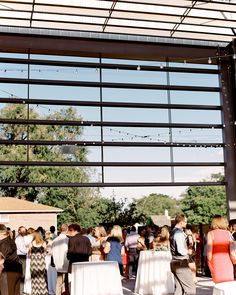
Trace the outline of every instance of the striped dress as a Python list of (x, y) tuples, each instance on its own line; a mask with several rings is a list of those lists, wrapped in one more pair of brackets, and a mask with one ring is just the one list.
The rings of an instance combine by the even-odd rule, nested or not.
[(31, 282), (32, 290), (31, 295), (48, 295), (47, 282), (47, 274), (46, 269), (45, 258), (46, 252), (45, 254), (45, 249), (42, 245), (38, 247), (32, 245), (31, 252), (31, 261), (30, 265), (31, 275)]

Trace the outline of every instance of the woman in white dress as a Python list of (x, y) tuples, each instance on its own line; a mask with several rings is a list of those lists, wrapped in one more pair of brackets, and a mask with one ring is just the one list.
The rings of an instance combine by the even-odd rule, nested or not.
[(33, 232), (35, 231), (34, 229), (30, 227), (27, 231), (27, 235), (25, 236), (24, 237), (24, 241), (26, 248), (27, 252), (26, 259), (26, 267), (25, 272), (24, 287), (23, 292), (26, 294), (31, 294), (31, 279), (30, 264), (30, 260), (29, 251), (30, 245), (33, 239)]
[(52, 250), (53, 234), (49, 231), (48, 230), (45, 234), (46, 248), (46, 257), (45, 257), (47, 273), (48, 289), (48, 294), (50, 295), (54, 295), (56, 294), (56, 290), (57, 272), (54, 265), (53, 267), (52, 263)]

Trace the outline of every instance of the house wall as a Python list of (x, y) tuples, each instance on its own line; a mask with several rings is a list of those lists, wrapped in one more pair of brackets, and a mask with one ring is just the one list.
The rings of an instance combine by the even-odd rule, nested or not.
[(3, 214), (1, 212), (0, 217), (0, 223), (2, 223), (9, 227), (13, 230), (17, 231), (19, 226), (24, 226), (27, 228), (32, 227), (36, 229), (40, 226), (42, 226), (45, 230), (49, 230), (50, 226), (53, 225), (57, 228), (57, 214), (55, 213), (21, 213), (15, 214), (17, 213)]

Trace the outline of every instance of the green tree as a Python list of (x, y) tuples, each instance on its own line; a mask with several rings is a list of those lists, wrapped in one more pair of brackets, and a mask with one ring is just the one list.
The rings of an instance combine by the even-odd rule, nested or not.
[[(83, 220), (84, 225), (88, 225), (91, 221), (100, 222), (102, 219), (93, 212), (93, 207), (97, 200), (98, 191), (90, 188), (63, 188), (57, 187), (43, 188), (30, 188), (0, 187), (0, 194), (3, 196), (8, 196), (25, 199), (32, 201), (37, 200), (42, 203), (64, 209), (64, 212), (59, 216), (60, 221), (73, 222)], [(0, 181), (5, 183), (12, 182), (34, 183), (35, 182), (50, 182), (54, 183), (61, 182), (88, 182), (93, 172), (92, 170), (85, 167), (68, 167), (34, 166), (30, 167), (24, 166), (5, 166), (0, 171)], [(64, 153), (61, 146), (37, 145), (32, 146), (20, 145), (0, 145), (0, 160), (23, 161), (46, 161), (50, 162), (59, 161), (79, 161), (83, 162), (87, 160), (87, 155), (88, 151), (85, 147), (77, 146), (73, 146), (73, 152), (69, 154)], [(21, 140), (27, 140), (27, 138), (34, 140), (75, 140), (79, 139), (82, 133), (83, 129), (79, 126), (43, 125), (35, 125), (1, 124), (0, 129), (0, 135), (2, 139)], [(54, 112), (49, 115), (43, 115), (33, 109), (29, 109), (30, 119), (36, 119), (67, 120), (78, 120), (82, 119), (73, 108), (68, 107)], [(15, 119), (27, 119), (27, 106), (23, 104), (9, 104), (0, 110), (0, 115), (2, 118)]]
[[(45, 167), (10, 166), (5, 166), (0, 171), (0, 181), (5, 183), (12, 182), (21, 182), (25, 183), (29, 182), (49, 182), (70, 181), (72, 175), (76, 181), (88, 180), (90, 172), (84, 168), (79, 169), (64, 167)], [(60, 146), (38, 145), (33, 146), (21, 145), (0, 145), (0, 160), (23, 161), (29, 160), (32, 161), (71, 161), (75, 160), (80, 161), (86, 161), (87, 150), (83, 147), (76, 147), (72, 155), (65, 155)], [(79, 126), (42, 125), (41, 125), (0, 124), (0, 135), (2, 139), (21, 140), (27, 140), (28, 138), (32, 140), (76, 140), (82, 134), (82, 128)], [(33, 201), (47, 191), (44, 189), (34, 188), (0, 187), (0, 195), (21, 198)], [(9, 104), (0, 110), (0, 117), (8, 119), (27, 119), (27, 106), (23, 104)], [(46, 116), (46, 119), (59, 120), (79, 120), (80, 117), (73, 108), (68, 108), (54, 112), (52, 115)], [(31, 109), (29, 111), (30, 119), (42, 119), (42, 115)]]
[[(101, 223), (117, 223), (123, 218), (124, 204), (122, 200), (116, 202), (115, 198), (101, 198), (98, 190), (91, 188), (61, 187), (37, 188), (28, 188), (0, 187), (0, 194), (3, 196), (8, 196), (25, 199), (32, 201), (36, 200), (44, 204), (60, 208), (64, 210), (58, 217), (59, 223), (68, 222), (79, 222), (82, 227), (87, 227), (94, 226)], [(30, 166), (6, 166), (0, 170), (0, 182), (19, 182), (26, 183), (43, 182), (41, 183), (50, 182), (52, 183), (65, 182), (71, 183), (76, 182), (89, 182), (93, 175), (93, 170), (84, 167)], [(68, 154), (64, 153), (61, 146), (37, 145), (32, 146), (22, 145), (0, 145), (0, 160), (23, 161), (29, 160), (34, 161), (62, 162), (75, 161), (86, 162), (88, 151), (86, 147), (82, 146), (72, 146), (72, 152)], [(32, 125), (2, 124), (0, 127), (0, 135), (2, 139), (21, 140), (27, 140), (28, 138), (32, 140), (66, 140), (71, 141), (79, 139), (83, 131), (82, 126), (42, 125)], [(29, 111), (29, 118), (32, 119), (68, 120), (76, 121), (82, 119), (73, 108), (68, 107), (55, 111), (49, 115), (44, 115), (30, 108)], [(0, 115), (2, 118), (15, 119), (27, 119), (28, 115), (27, 105), (21, 104), (9, 104), (0, 110)]]
[(169, 196), (168, 195), (152, 193), (149, 196), (145, 196), (140, 199), (134, 201), (136, 205), (136, 207), (135, 214), (140, 217), (139, 218), (141, 222), (145, 222), (149, 219), (151, 215), (163, 215), (166, 209), (168, 210), (170, 216), (174, 216), (178, 210), (177, 203), (177, 201)]
[(132, 225), (136, 223), (139, 223), (143, 221), (143, 213), (137, 212), (136, 203), (135, 201), (134, 201), (130, 203), (126, 205), (126, 203), (124, 206), (122, 211), (119, 216), (119, 220), (120, 224), (125, 225)]
[[(221, 186), (193, 186), (188, 188), (182, 196), (182, 198), (179, 203), (181, 210), (185, 213), (188, 218), (188, 222), (192, 224), (209, 224), (213, 216), (217, 214), (221, 215), (226, 216), (227, 209), (226, 204), (226, 198), (225, 187)], [(211, 180), (216, 180), (220, 181), (223, 180), (223, 176), (219, 172), (219, 174), (211, 174)]]

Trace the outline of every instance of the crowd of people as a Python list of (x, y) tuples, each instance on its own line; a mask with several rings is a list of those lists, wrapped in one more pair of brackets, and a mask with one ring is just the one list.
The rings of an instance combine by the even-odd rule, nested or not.
[[(140, 251), (150, 250), (155, 251), (170, 251), (172, 255), (170, 266), (175, 282), (175, 295), (190, 294), (196, 294), (196, 265), (195, 261), (197, 244), (197, 238), (192, 231), (192, 227), (187, 224), (187, 217), (183, 214), (178, 214), (175, 220), (175, 225), (172, 229), (168, 226), (159, 227), (154, 225), (150, 226), (140, 227), (138, 231), (135, 226), (121, 228), (118, 224), (108, 229), (101, 225), (87, 229), (81, 229), (79, 224), (62, 224), (59, 231), (59, 235), (56, 235), (55, 227), (51, 226), (49, 231), (45, 231), (41, 226), (36, 229), (20, 226), (15, 240), (12, 233), (4, 224), (0, 224), (0, 295), (20, 295), (20, 287), (23, 278), (23, 293), (31, 295), (70, 295), (70, 275), (73, 263), (78, 262), (90, 261), (94, 262), (101, 261), (117, 261), (122, 278), (131, 279), (136, 277)], [(229, 225), (225, 217), (217, 216), (212, 219), (211, 229), (206, 237), (207, 253), (207, 260), (214, 283), (234, 280), (234, 270), (233, 263), (236, 263), (236, 253), (234, 247), (234, 238), (229, 229)]]

